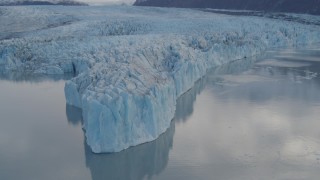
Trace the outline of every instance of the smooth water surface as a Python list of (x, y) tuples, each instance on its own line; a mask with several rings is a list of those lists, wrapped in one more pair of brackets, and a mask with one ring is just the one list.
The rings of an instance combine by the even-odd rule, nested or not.
[(186, 180), (231, 180), (308, 179), (319, 179), (320, 173), (320, 48), (310, 48), (303, 50), (295, 50), (291, 49), (271, 51), (267, 54), (257, 59), (245, 59), (214, 69), (208, 75), (197, 82), (194, 88), (185, 93), (177, 102), (176, 116), (168, 130), (155, 141), (127, 149), (119, 153), (107, 154), (93, 154), (85, 144), (84, 135), (81, 125), (81, 112), (77, 109), (66, 105), (63, 89), (65, 80), (61, 79), (33, 81), (29, 79), (15, 80), (6, 78), (0, 81), (0, 179), (9, 180), (17, 179), (30, 180), (57, 180), (140, 180), (144, 179), (173, 180), (181, 179)]

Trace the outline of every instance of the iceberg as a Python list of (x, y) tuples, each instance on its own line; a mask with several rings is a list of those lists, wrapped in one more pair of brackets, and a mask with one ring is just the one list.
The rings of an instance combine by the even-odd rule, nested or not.
[[(258, 55), (264, 52), (269, 48), (288, 46), (298, 46), (320, 42), (320, 29), (315, 25), (309, 25), (293, 22), (256, 17), (241, 17), (217, 14), (186, 9), (116, 6), (104, 7), (59, 7), (0, 7), (0, 16), (1, 24), (7, 25), (0, 27), (0, 67), (1, 73), (20, 72), (35, 74), (74, 74), (74, 78), (66, 82), (65, 89), (66, 100), (68, 104), (82, 109), (86, 141), (94, 153), (113, 152), (118, 152), (126, 148), (154, 140), (167, 130), (175, 114), (177, 98), (190, 89), (203, 76), (212, 68), (220, 66), (229, 62)], [(22, 21), (21, 17), (27, 22), (33, 22), (26, 30), (14, 26), (10, 21), (17, 22)], [(13, 37), (7, 29), (14, 29), (18, 32)]]

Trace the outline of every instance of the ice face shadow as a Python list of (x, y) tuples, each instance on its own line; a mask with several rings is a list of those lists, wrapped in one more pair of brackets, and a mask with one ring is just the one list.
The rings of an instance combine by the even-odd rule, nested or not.
[(86, 166), (90, 169), (92, 180), (103, 180), (107, 179), (126, 180), (141, 180), (145, 178), (151, 179), (151, 177), (160, 173), (165, 169), (168, 163), (169, 159), (169, 152), (172, 148), (173, 144), (173, 137), (175, 130), (175, 126), (172, 122), (169, 129), (157, 139), (151, 142), (129, 148), (118, 153), (102, 154), (96, 154), (92, 153), (90, 147), (84, 142)]

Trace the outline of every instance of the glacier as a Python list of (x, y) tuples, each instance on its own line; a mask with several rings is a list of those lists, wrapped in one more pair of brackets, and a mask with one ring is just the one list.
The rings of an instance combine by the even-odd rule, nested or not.
[[(154, 140), (167, 130), (175, 114), (177, 98), (190, 89), (203, 76), (212, 68), (237, 60), (259, 55), (271, 48), (290, 46), (302, 46), (320, 42), (320, 28), (316, 25), (309, 25), (281, 20), (257, 17), (232, 16), (187, 9), (121, 6), (62, 7), (49, 6), (30, 6), (26, 7), (0, 7), (0, 73), (49, 74), (73, 74), (74, 78), (66, 82), (65, 89), (66, 103), (82, 109), (86, 142), (94, 153), (118, 152), (126, 148)], [(308, 16), (314, 19), (320, 20), (318, 16)]]

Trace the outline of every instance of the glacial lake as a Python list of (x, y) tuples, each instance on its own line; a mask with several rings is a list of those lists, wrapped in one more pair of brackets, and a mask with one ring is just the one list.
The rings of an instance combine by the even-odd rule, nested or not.
[(86, 145), (81, 123), (82, 119), (80, 110), (66, 105), (64, 94), (64, 83), (69, 77), (23, 77), (16, 75), (1, 77), (0, 88), (0, 180), (141, 180), (145, 179), (166, 180), (224, 180), (319, 179), (320, 175), (320, 48), (318, 46), (302, 49), (292, 49), (272, 50), (259, 57), (236, 61), (213, 70), (196, 83), (194, 87), (178, 99), (176, 114), (170, 128), (155, 141), (130, 148), (119, 153), (107, 154), (93, 154)]

